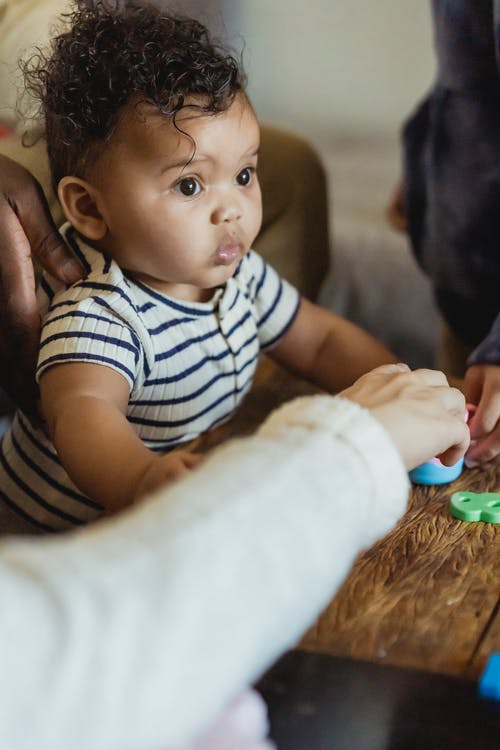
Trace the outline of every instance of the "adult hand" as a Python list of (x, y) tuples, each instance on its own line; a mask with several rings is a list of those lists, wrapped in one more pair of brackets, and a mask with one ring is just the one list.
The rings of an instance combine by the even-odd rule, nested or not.
[(467, 401), (478, 406), (469, 424), (472, 442), (465, 459), (466, 465), (470, 468), (489, 461), (497, 457), (500, 453), (500, 365), (473, 365), (467, 369), (464, 381), (464, 390)]
[(443, 372), (423, 369), (412, 371), (404, 364), (380, 366), (358, 379), (351, 387), (343, 391), (340, 395), (353, 401), (370, 410), (374, 417), (380, 421), (389, 434), (401, 454), (405, 467), (409, 470), (435, 456), (439, 456), (445, 465), (452, 465), (463, 455), (469, 444), (470, 437), (468, 428), (464, 421), (465, 409), (465, 397), (457, 388), (450, 388)]
[(42, 267), (64, 283), (74, 283), (84, 272), (68, 250), (51, 219), (47, 203), (39, 184), (29, 172), (11, 159), (0, 155), (0, 384), (14, 401), (32, 419), (37, 419), (38, 390), (35, 381), (35, 373), (40, 331), (40, 323), (35, 294), (35, 277), (32, 258), (36, 259)]

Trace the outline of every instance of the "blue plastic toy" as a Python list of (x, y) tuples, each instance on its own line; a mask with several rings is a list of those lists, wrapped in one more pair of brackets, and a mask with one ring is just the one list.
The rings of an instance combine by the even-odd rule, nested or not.
[(490, 657), (479, 681), (478, 690), (481, 697), (493, 700), (500, 700), (500, 653), (493, 653)]
[(444, 484), (451, 482), (460, 476), (463, 468), (464, 460), (463, 458), (451, 466), (447, 466), (443, 464), (436, 457), (427, 462), (418, 466), (409, 473), (410, 480), (415, 484), (433, 485)]

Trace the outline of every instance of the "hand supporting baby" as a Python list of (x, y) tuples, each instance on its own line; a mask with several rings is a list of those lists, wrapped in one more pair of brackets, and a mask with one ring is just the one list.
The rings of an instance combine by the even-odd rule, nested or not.
[(0, 154), (0, 374), (1, 384), (14, 401), (32, 419), (38, 419), (37, 409), (38, 391), (34, 375), (38, 352), (40, 332), (40, 320), (35, 292), (35, 275), (32, 257), (50, 273), (65, 283), (73, 283), (82, 275), (83, 270), (71, 255), (50, 217), (49, 209), (41, 188), (33, 176), (23, 166)]

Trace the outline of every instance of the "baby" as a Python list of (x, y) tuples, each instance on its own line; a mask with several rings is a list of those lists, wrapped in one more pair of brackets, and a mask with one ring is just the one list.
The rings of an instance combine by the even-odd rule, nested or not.
[(91, 8), (75, 7), (66, 30), (55, 38), (50, 55), (32, 60), (26, 71), (27, 88), (41, 100), (52, 179), (68, 222), (60, 231), (85, 269), (86, 278), (67, 289), (45, 276), (38, 291), (44, 317), (37, 372), (46, 431), (37, 430), (20, 411), (2, 443), (0, 459), (0, 501), (34, 530), (57, 530), (78, 525), (128, 505), (165, 482), (181, 476), (201, 460), (182, 445), (230, 417), (248, 391), (262, 349), (284, 366), (333, 393), (347, 386), (367, 370), (395, 359), (388, 350), (357, 327), (304, 299), (251, 249), (261, 225), (262, 207), (257, 171), (260, 128), (245, 89), (244, 74), (234, 57), (216, 45), (199, 21), (169, 15), (147, 6), (118, 9), (100, 1)]

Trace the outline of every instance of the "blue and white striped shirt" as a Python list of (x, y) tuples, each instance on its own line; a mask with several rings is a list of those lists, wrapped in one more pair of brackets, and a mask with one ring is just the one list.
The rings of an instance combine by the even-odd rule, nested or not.
[[(299, 307), (299, 294), (252, 250), (244, 257), (232, 278), (206, 302), (186, 302), (169, 297), (125, 275), (118, 266), (81, 241), (70, 226), (63, 229), (67, 240), (84, 265), (88, 277), (66, 289), (48, 277), (43, 278), (39, 291), (41, 307), (45, 310), (37, 372), (37, 378), (51, 365), (67, 362), (89, 362), (113, 368), (124, 377), (130, 388), (127, 418), (148, 449), (165, 452), (230, 418), (251, 386), (260, 350), (272, 347), (290, 326)], [(18, 413), (10, 430), (3, 439), (0, 454), (0, 498), (41, 530), (58, 530), (96, 518), (102, 511), (101, 506), (83, 495), (70, 480), (59, 461), (54, 447), (40, 431), (36, 431), (22, 413)]]

